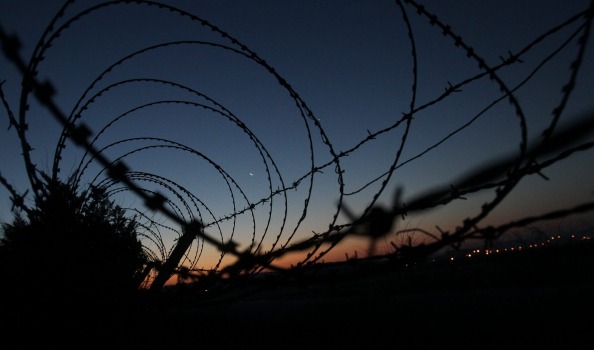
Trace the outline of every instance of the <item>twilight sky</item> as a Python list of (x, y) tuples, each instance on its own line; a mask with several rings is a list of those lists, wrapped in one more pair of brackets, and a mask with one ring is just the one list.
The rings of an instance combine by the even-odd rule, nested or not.
[[(570, 66), (578, 54), (577, 35), (571, 38), (585, 22), (581, 17), (538, 42), (515, 63), (504, 66), (495, 72), (519, 103), (514, 107), (503, 95), (499, 85), (485, 76), (462, 86), (441, 100), (450, 83), (455, 86), (481, 73), (477, 56), (493, 67), (521, 51), (542, 34), (589, 7), (589, 1), (418, 1), (464, 41), (460, 46), (407, 3), (404, 7), (414, 39), (416, 63), (402, 10), (395, 1), (210, 1), (170, 0), (162, 3), (183, 12), (141, 4), (77, 0), (57, 22), (45, 42), (51, 41), (37, 67), (41, 80), (49, 79), (57, 91), (55, 101), (67, 116), (76, 116), (93, 131), (94, 146), (111, 160), (122, 159), (133, 172), (129, 174), (140, 187), (158, 191), (172, 201), (171, 207), (185, 219), (200, 218), (214, 238), (225, 241), (231, 238), (244, 247), (261, 245), (262, 251), (296, 242), (350, 221), (337, 207), (339, 200), (356, 214), (372, 204), (391, 206), (395, 189), (402, 186), (404, 203), (437, 186), (449, 186), (464, 174), (500, 156), (518, 153), (523, 136), (518, 112), (525, 116), (527, 140), (537, 140), (551, 121), (552, 111), (561, 103), (563, 86), (571, 80)], [(592, 150), (559, 162), (543, 171), (549, 181), (537, 175), (525, 178), (481, 224), (501, 224), (594, 200)], [(66, 139), (58, 176), (64, 180), (76, 169), (84, 169), (79, 184), (107, 185), (117, 203), (155, 221), (147, 227), (145, 245), (158, 252), (157, 236), (168, 251), (180, 233), (168, 219), (146, 209), (138, 197), (106, 179), (105, 171), (79, 148)], [(16, 34), (23, 44), (21, 55), (27, 62), (53, 16), (62, 7), (62, 1), (0, 1), (0, 25), (8, 34)], [(494, 190), (479, 192), (430, 211), (410, 213), (395, 229), (422, 228), (438, 235), (437, 227), (449, 231), (480, 212), (481, 205), (494, 199)], [(30, 156), (39, 170), (51, 174), (62, 126), (29, 95), (27, 139), (33, 148)], [(0, 111), (0, 173), (20, 194), (30, 189), (15, 128), (10, 128), (5, 108)], [(561, 126), (594, 109), (594, 54), (590, 38), (574, 89), (560, 118)], [(21, 79), (14, 65), (0, 55), (0, 82), (14, 115), (20, 114)], [(207, 244), (198, 241), (188, 258), (196, 267), (208, 268), (234, 260)], [(366, 253), (367, 242), (349, 239), (326, 255), (325, 260)], [(11, 220), (9, 192), (0, 186), (0, 220)], [(402, 235), (388, 235), (378, 249), (389, 249), (389, 242), (400, 242)], [(408, 129), (401, 119), (412, 107), (416, 111)], [(476, 57), (469, 57), (463, 46), (473, 47)], [(220, 30), (199, 23), (201, 18)]]

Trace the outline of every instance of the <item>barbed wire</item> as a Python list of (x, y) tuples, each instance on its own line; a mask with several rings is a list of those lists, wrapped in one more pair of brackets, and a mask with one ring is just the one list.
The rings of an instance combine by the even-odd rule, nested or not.
[[(0, 84), (0, 95), (11, 127), (15, 129), (23, 150), (23, 155), (33, 197), (46, 196), (40, 171), (31, 159), (31, 146), (27, 138), (29, 99), (31, 94), (63, 127), (55, 149), (51, 173), (52, 181), (59, 180), (63, 155), (69, 140), (85, 151), (71, 175), (77, 187), (82, 185), (88, 170), (98, 162), (100, 169), (85, 186), (104, 189), (111, 195), (129, 192), (141, 199), (151, 215), (132, 207), (128, 209), (142, 219), (140, 236), (145, 242), (144, 249), (152, 260), (144, 276), (155, 275), (143, 285), (158, 289), (174, 274), (178, 272), (183, 283), (193, 270), (203, 277), (254, 274), (268, 269), (285, 271), (318, 262), (347, 237), (360, 236), (369, 239), (371, 252), (375, 251), (376, 241), (393, 233), (420, 232), (429, 238), (427, 242), (397, 246), (391, 257), (405, 261), (427, 256), (447, 246), (456, 246), (468, 239), (491, 241), (511, 229), (535, 222), (590, 211), (594, 208), (593, 202), (511, 222), (497, 226), (479, 227), (481, 223), (512, 192), (524, 177), (536, 174), (545, 177), (541, 170), (593, 147), (594, 113), (588, 112), (572, 125), (559, 124), (579, 76), (590, 33), (594, 4), (546, 31), (516, 53), (509, 52), (498, 65), (491, 65), (455, 31), (424, 6), (413, 0), (396, 1), (406, 28), (411, 49), (412, 69), (411, 97), (407, 111), (391, 125), (374, 132), (367, 130), (367, 135), (346, 150), (338, 151), (332, 143), (320, 121), (292, 86), (268, 63), (236, 38), (202, 18), (167, 4), (151, 1), (106, 1), (85, 9), (58, 24), (74, 1), (67, 1), (51, 21), (38, 42), (28, 63), (20, 56), (21, 43), (16, 35), (9, 36), (0, 25), (0, 37), (5, 55), (17, 68), (23, 78), (23, 88), (17, 116), (13, 113)], [(202, 92), (187, 85), (165, 79), (145, 77), (120, 80), (99, 88), (107, 76), (139, 56), (167, 48), (186, 46), (210, 47), (237, 55), (262, 67), (292, 99), (305, 126), (310, 168), (297, 178), (286, 179), (268, 148), (246, 123), (222, 104)], [(117, 5), (149, 6), (182, 17), (209, 29), (228, 43), (196, 40), (171, 41), (145, 47), (116, 60), (92, 80), (75, 103), (70, 113), (65, 113), (55, 101), (55, 90), (50, 81), (39, 80), (40, 64), (62, 34), (91, 13)], [(98, 140), (125, 118), (149, 108), (173, 105), (206, 110), (233, 124), (250, 142), (256, 150), (265, 173), (267, 193), (254, 201), (223, 165), (190, 145), (164, 138), (146, 136), (125, 138), (100, 146)], [(502, 101), (508, 101), (514, 111), (520, 130), (519, 151), (468, 172), (453, 183), (446, 183), (404, 202), (400, 188), (396, 189), (392, 206), (384, 209), (377, 201), (388, 189), (395, 171), (407, 164), (426, 155), (472, 124)], [(415, 30), (408, 13), (410, 9), (424, 19), (479, 67), (480, 72), (455, 83), (448, 82), (443, 93), (424, 103), (417, 102), (418, 72)], [(407, 160), (401, 158), (410, 136), (409, 131), (419, 113), (463, 91), (468, 85), (486, 78), (497, 86), (501, 94), (463, 125)], [(127, 162), (133, 155), (151, 150), (172, 150), (187, 153), (208, 163), (223, 180), (231, 202), (231, 211), (220, 216), (182, 183), (157, 174), (132, 169)], [(549, 123), (538, 140), (529, 140), (525, 113), (515, 94), (546, 64), (577, 38), (577, 51)], [(137, 84), (165, 86), (195, 97), (199, 102), (188, 99), (161, 99), (136, 106), (116, 116), (95, 133), (83, 120), (84, 115), (104, 96), (118, 89)], [(492, 188), (496, 196), (480, 206), (479, 213), (465, 219), (455, 230), (432, 233), (420, 228), (395, 231), (396, 223), (414, 212), (423, 212)], [(396, 129), (404, 129), (388, 170), (357, 188), (347, 192), (343, 175), (346, 170), (341, 160), (360, 151), (363, 147)], [(335, 174), (338, 187), (336, 204), (326, 229), (296, 242), (296, 233), (310, 213), (309, 203), (314, 192), (314, 178), (325, 172)], [(498, 75), (502, 69), (522, 63), (523, 57), (546, 38), (576, 23), (578, 27), (515, 86), (510, 86)], [(353, 212), (346, 204), (345, 197), (353, 196), (379, 182), (378, 188), (360, 214)], [(288, 197), (293, 191), (304, 190), (303, 209), (292, 230), (288, 226)], [(251, 227), (248, 246), (241, 250), (236, 234), (237, 219), (249, 214)], [(213, 269), (200, 268), (197, 264), (208, 244), (221, 252)], [(13, 205), (27, 211), (24, 199), (28, 192), (20, 195), (0, 173), (0, 183), (9, 191)], [(281, 267), (274, 261), (293, 252), (302, 252), (304, 257), (290, 268)], [(315, 157), (315, 132), (330, 156), (323, 163)], [(258, 240), (255, 209), (267, 209), (267, 218)], [(280, 226), (277, 233), (271, 227), (273, 211), (278, 209), (273, 204), (282, 205)], [(168, 247), (160, 230), (176, 233), (175, 242)], [(108, 157), (107, 152), (121, 146), (132, 148), (116, 157)], [(268, 234), (275, 235), (272, 244), (266, 249), (263, 243)], [(348, 223), (337, 224), (340, 213), (348, 215)], [(159, 213), (172, 223), (163, 223), (152, 216)], [(161, 191), (144, 188), (143, 183), (155, 184)], [(231, 222), (231, 229), (226, 237), (222, 225)], [(224, 265), (226, 255), (235, 256), (235, 261)], [(286, 230), (291, 231), (283, 242), (280, 237)]]

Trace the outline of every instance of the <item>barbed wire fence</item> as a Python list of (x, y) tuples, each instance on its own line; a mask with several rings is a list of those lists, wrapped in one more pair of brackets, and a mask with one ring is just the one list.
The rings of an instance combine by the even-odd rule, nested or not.
[[(180, 283), (191, 280), (255, 274), (265, 270), (288, 271), (319, 262), (348, 237), (362, 237), (369, 240), (372, 253), (378, 240), (392, 235), (418, 233), (426, 237), (421, 243), (395, 244), (390, 259), (401, 262), (417, 261), (449, 246), (456, 247), (471, 239), (491, 242), (510, 230), (540, 221), (559, 218), (594, 210), (594, 201), (494, 226), (481, 224), (527, 176), (544, 176), (543, 170), (578, 153), (590, 150), (594, 145), (594, 110), (569, 123), (563, 122), (567, 105), (583, 65), (594, 14), (594, 4), (544, 33), (524, 48), (505, 57), (496, 65), (491, 65), (448, 25), (418, 2), (410, 0), (396, 0), (410, 39), (413, 79), (409, 109), (394, 123), (378, 131), (371, 132), (349, 149), (339, 151), (331, 141), (319, 119), (288, 81), (265, 60), (233, 36), (200, 17), (164, 3), (149, 1), (122, 1), (105, 2), (87, 8), (67, 19), (64, 14), (75, 1), (67, 1), (48, 25), (28, 62), (23, 59), (18, 34), (10, 34), (0, 26), (0, 36), (4, 54), (22, 74), (22, 91), (18, 111), (14, 112), (0, 85), (0, 94), (8, 120), (20, 140), (31, 192), (19, 193), (0, 171), (0, 182), (9, 191), (13, 205), (27, 212), (26, 196), (43, 197), (45, 189), (40, 174), (44, 174), (31, 158), (32, 147), (27, 134), (29, 99), (35, 98), (63, 128), (56, 147), (50, 176), (53, 181), (60, 181), (63, 153), (70, 141), (85, 152), (70, 176), (77, 187), (100, 188), (115, 196), (131, 192), (148, 211), (135, 207), (128, 210), (141, 219), (140, 228), (145, 250), (152, 261), (146, 270), (142, 286), (159, 291), (175, 273)], [(309, 167), (301, 176), (287, 180), (283, 176), (271, 152), (243, 120), (213, 98), (184, 84), (159, 78), (139, 77), (121, 80), (99, 88), (108, 75), (137, 57), (164, 49), (190, 45), (206, 46), (233, 54), (257, 64), (273, 77), (277, 85), (290, 96), (307, 128)], [(55, 100), (57, 87), (39, 78), (40, 65), (52, 45), (77, 23), (101, 9), (122, 5), (154, 8), (190, 21), (215, 33), (224, 43), (193, 40), (171, 41), (145, 47), (118, 59), (97, 76), (84, 91), (69, 114)], [(125, 137), (100, 147), (97, 140), (119, 122), (137, 111), (165, 105), (181, 105), (206, 110), (233, 124), (246, 137), (257, 152), (266, 174), (268, 191), (265, 195), (253, 200), (246, 189), (215, 159), (195, 148), (171, 139), (151, 136)], [(390, 209), (377, 203), (380, 196), (391, 189), (396, 171), (442, 145), (450, 138), (473, 123), (480, 115), (501, 102), (507, 102), (512, 106), (521, 130), (519, 151), (468, 172), (452, 183), (448, 182), (403, 201), (402, 189), (396, 188)], [(449, 83), (442, 94), (420, 105), (417, 99), (417, 42), (409, 14), (423, 18), (479, 67), (480, 72), (457, 82)], [(502, 94), (465, 124), (415, 156), (405, 160), (401, 158), (416, 114), (438, 105), (478, 80), (489, 80)], [(220, 176), (231, 195), (231, 212), (219, 216), (187, 186), (155, 173), (135, 170), (126, 163), (130, 156), (150, 150), (174, 150), (202, 159)], [(530, 140), (525, 114), (515, 92), (525, 84), (553, 57), (571, 45), (578, 48), (548, 125), (537, 140)], [(94, 130), (82, 120), (86, 113), (101, 97), (122, 87), (135, 84), (164, 86), (196, 99), (162, 99), (139, 105), (115, 117), (99, 130)], [(343, 160), (397, 129), (402, 130), (402, 136), (393, 160), (385, 172), (353, 191), (346, 191)], [(493, 190), (494, 197), (481, 205), (478, 213), (465, 219), (455, 230), (398, 229), (396, 223), (411, 214), (450, 204), (472, 194)], [(325, 230), (299, 240), (296, 234), (311, 211), (308, 204), (312, 198), (316, 176), (325, 172), (334, 174), (339, 190), (334, 210)], [(557, 50), (541, 60), (535, 69), (515, 86), (509, 86), (499, 73), (502, 69), (521, 63), (524, 56), (548, 37), (571, 26), (577, 27)], [(288, 228), (288, 197), (297, 190), (304, 190), (303, 208), (293, 228)], [(347, 199), (371, 187), (378, 186), (363, 211), (357, 214), (348, 208)], [(198, 264), (207, 247), (214, 247), (219, 253), (217, 264), (212, 268), (202, 268)], [(235, 236), (236, 227), (246, 215), (252, 227), (251, 239), (247, 243)], [(256, 208), (267, 208), (268, 218), (262, 232), (257, 232), (255, 215)], [(303, 253), (303, 258), (289, 268), (276, 263), (278, 259), (293, 253)], [(272, 213), (280, 205), (282, 214), (279, 232), (269, 230)], [(324, 163), (314, 156), (317, 136), (330, 157)], [(116, 158), (107, 156), (107, 151), (122, 145), (138, 145)], [(87, 184), (84, 176), (98, 163), (100, 171)], [(177, 236), (173, 243), (164, 239), (162, 231), (174, 232)], [(268, 249), (264, 247), (264, 238), (271, 234), (276, 236)], [(348, 215), (349, 222), (340, 223), (338, 219), (341, 213)], [(224, 223), (231, 223), (231, 235), (225, 235)], [(158, 190), (143, 185), (148, 183), (157, 186)], [(157, 212), (166, 220), (155, 219)]]

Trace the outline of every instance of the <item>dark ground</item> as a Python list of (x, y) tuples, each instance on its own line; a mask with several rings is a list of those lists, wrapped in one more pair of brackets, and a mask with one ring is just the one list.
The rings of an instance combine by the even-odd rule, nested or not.
[[(176, 291), (178, 296), (185, 295), (183, 304), (167, 303), (167, 307), (154, 312), (158, 313), (155, 333), (164, 328), (179, 336), (168, 338), (167, 343), (209, 349), (364, 349), (386, 348), (419, 349), (594, 349), (594, 247), (591, 243), (569, 246), (541, 248), (529, 252), (504, 254), (455, 262), (445, 260), (402, 267), (364, 261), (328, 264), (301, 277), (253, 281), (239, 288), (221, 291), (210, 297), (194, 298), (197, 292), (191, 288)], [(196, 299), (205, 300), (197, 304)]]
[(204, 291), (204, 286), (192, 285), (166, 288), (157, 298), (148, 296), (135, 307), (107, 308), (89, 317), (88, 301), (78, 301), (78, 306), (71, 306), (68, 314), (61, 312), (39, 314), (24, 327), (1, 328), (7, 349), (78, 347), (123, 349), (454, 349), (594, 349), (594, 244), (577, 244), (573, 245), (542, 248), (519, 254), (509, 253), (480, 258), (435, 261), (404, 267), (383, 263), (362, 260), (319, 265), (300, 276), (264, 277)]

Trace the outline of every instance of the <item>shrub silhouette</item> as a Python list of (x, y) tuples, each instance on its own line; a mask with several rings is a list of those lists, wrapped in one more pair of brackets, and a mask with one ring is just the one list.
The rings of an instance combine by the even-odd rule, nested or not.
[(136, 233), (137, 224), (134, 218), (126, 218), (124, 209), (114, 204), (102, 190), (92, 189), (78, 194), (71, 181), (65, 183), (46, 180), (42, 197), (36, 199), (34, 209), (20, 208), (14, 209), (14, 222), (2, 224), (3, 235), (0, 241), (0, 277), (2, 281), (2, 321), (14, 325), (26, 324), (31, 327), (48, 327), (44, 317), (63, 316), (71, 321), (70, 327), (80, 323), (90, 325), (89, 320), (98, 320), (128, 308), (138, 291), (139, 281), (137, 277), (146, 262), (144, 251)]

